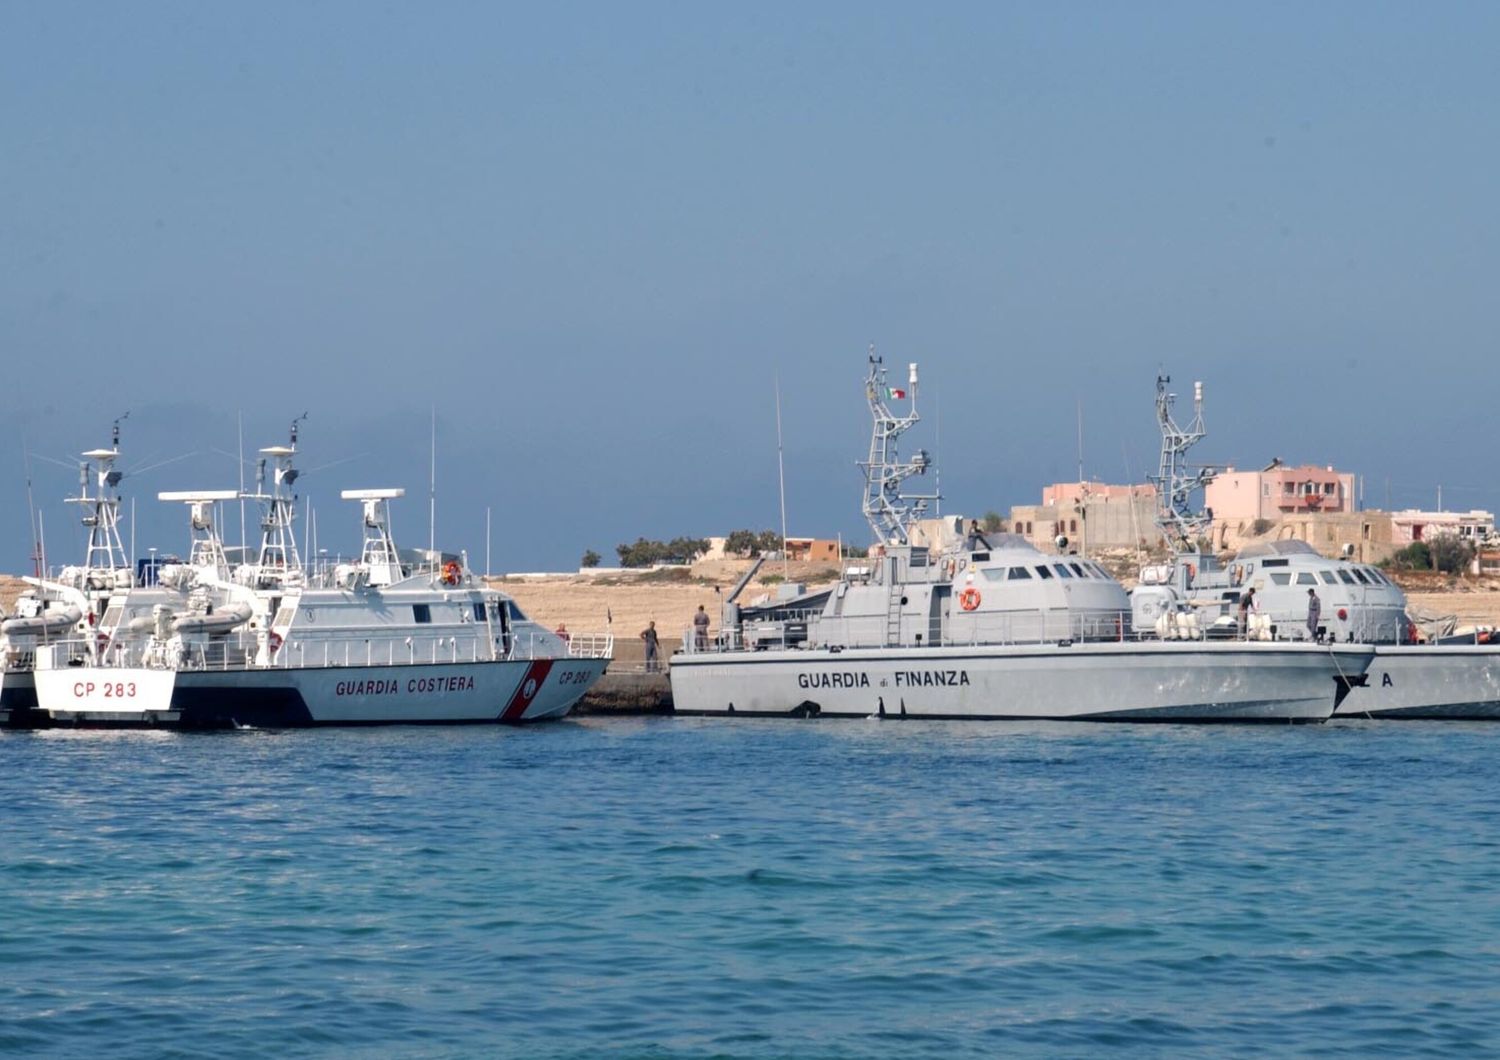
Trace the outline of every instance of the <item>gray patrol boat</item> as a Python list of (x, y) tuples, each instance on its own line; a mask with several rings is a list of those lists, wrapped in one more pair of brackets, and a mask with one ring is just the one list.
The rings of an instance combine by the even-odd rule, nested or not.
[[(1202, 383), (1195, 382), (1193, 420), (1184, 428), (1175, 421), (1168, 376), (1157, 379), (1156, 408), (1162, 441), (1159, 469), (1153, 480), (1158, 490), (1158, 526), (1174, 552), (1170, 563), (1142, 567), (1139, 586), (1131, 593), (1133, 631), (1165, 638), (1240, 637), (1266, 641), (1368, 643), (1376, 652), (1369, 671), (1338, 704), (1338, 716), (1471, 719), (1500, 718), (1500, 644), (1478, 642), (1485, 630), (1461, 638), (1446, 630), (1428, 629), (1421, 643), (1403, 591), (1375, 566), (1326, 556), (1302, 540), (1273, 540), (1248, 544), (1225, 561), (1199, 545), (1213, 518), (1191, 504), (1194, 493), (1211, 481), (1219, 468), (1187, 464), (1186, 452), (1205, 436)], [(1258, 608), (1241, 631), (1237, 608), (1243, 593), (1253, 587)], [(1316, 626), (1308, 625), (1310, 589), (1318, 595), (1321, 610)]]
[[(1133, 721), (1323, 721), (1333, 713), (1338, 698), (1365, 672), (1374, 650), (1365, 646), (1267, 641), (1164, 640), (1132, 633), (1129, 594), (1103, 568), (1077, 556), (1044, 554), (1017, 536), (980, 534), (975, 526), (943, 548), (913, 543), (911, 530), (935, 496), (906, 494), (901, 484), (931, 467), (923, 450), (904, 462), (898, 455), (897, 438), (917, 423), (918, 368), (911, 364), (906, 388), (890, 386), (882, 359), (871, 357), (864, 386), (873, 424), (862, 508), (876, 539), (867, 561), (846, 567), (833, 589), (756, 610), (726, 605), (721, 634), (710, 643), (688, 636), (669, 669), (675, 711), (692, 715), (904, 717), (963, 719), (1074, 719)], [(899, 416), (889, 402), (910, 402)]]

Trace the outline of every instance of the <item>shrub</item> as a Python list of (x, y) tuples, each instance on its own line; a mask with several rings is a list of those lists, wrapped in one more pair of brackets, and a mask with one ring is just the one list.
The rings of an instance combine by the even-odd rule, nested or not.
[(1251, 524), (1250, 531), (1252, 536), (1259, 536), (1263, 535), (1269, 531), (1276, 525), (1274, 521), (1266, 518), (1258, 518)]

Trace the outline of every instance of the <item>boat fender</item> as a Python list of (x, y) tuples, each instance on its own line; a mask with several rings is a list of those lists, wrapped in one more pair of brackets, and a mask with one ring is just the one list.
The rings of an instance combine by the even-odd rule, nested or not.
[(973, 611), (979, 607), (981, 600), (981, 596), (978, 590), (971, 586), (962, 591), (959, 597), (960, 606), (965, 611)]

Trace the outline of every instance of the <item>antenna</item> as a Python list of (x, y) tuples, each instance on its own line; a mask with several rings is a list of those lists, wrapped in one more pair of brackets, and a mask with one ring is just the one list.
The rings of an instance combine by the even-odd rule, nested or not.
[(941, 420), (940, 403), (934, 395), (935, 421), (934, 455), (935, 489), (936, 496), (935, 503), (936, 515), (941, 518), (941, 465)]
[(435, 402), (431, 407), (430, 481), (429, 490), (429, 554), (435, 554), (435, 501), (436, 429)]
[(1080, 396), (1077, 400), (1076, 412), (1077, 416), (1077, 445), (1078, 467), (1078, 481), (1080, 485), (1085, 481), (1084, 470), (1083, 429), (1082, 404)]
[(246, 535), (245, 508), (245, 470), (243, 420), (243, 410), (238, 410), (237, 415), (238, 449), (239, 491), (241, 495), (239, 500), (240, 542), (240, 557), (242, 563), (245, 559), (247, 542)]
[(782, 537), (782, 551), (784, 575), (789, 575), (789, 561), (787, 539), (787, 526), (781, 413), (778, 371), (774, 378), (777, 437), (778, 470)]
[(43, 577), (41, 544), (37, 520), (38, 516), (34, 500), (29, 448), (23, 434), (22, 442), (23, 456), (29, 517), (29, 529), (32, 539), (32, 556), (34, 567), (34, 575), (38, 578)]

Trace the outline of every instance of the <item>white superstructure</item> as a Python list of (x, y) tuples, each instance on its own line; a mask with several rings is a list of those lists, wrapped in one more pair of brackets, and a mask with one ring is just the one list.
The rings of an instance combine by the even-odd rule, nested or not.
[(348, 490), (342, 496), (360, 504), (364, 540), (358, 560), (310, 573), (302, 567), (294, 533), (295, 433), (292, 445), (261, 450), (277, 463), (273, 489), (252, 495), (263, 504), (262, 542), (255, 561), (233, 569), (227, 562), (212, 519), (215, 504), (239, 495), (210, 491), (161, 495), (188, 506), (194, 541), (190, 563), (162, 569), (160, 590), (147, 598), (131, 592), (111, 598), (106, 619), (120, 634), (90, 658), (65, 642), (38, 653), (38, 706), (54, 723), (170, 725), (187, 728), (395, 723), (514, 722), (564, 716), (604, 671), (613, 647), (611, 637), (557, 636), (526, 617), (509, 598), (476, 582), (458, 555), (410, 556), (395, 548), (387, 505), (404, 494), (400, 489)]

